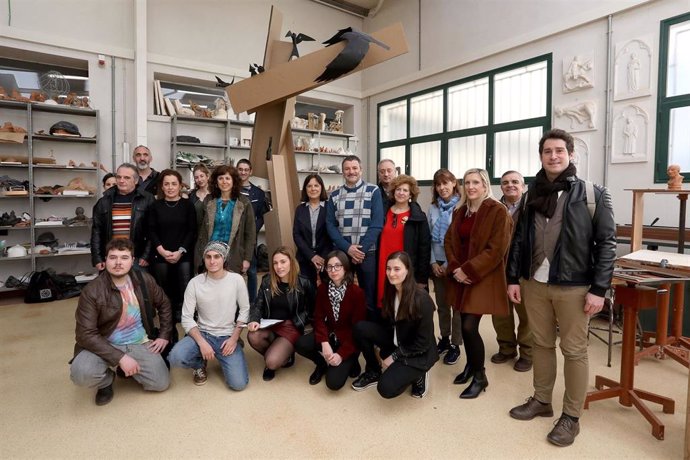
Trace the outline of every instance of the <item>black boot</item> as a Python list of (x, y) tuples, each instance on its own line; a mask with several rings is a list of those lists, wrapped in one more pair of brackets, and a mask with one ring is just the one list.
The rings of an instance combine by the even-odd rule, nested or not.
[(482, 370), (474, 372), (473, 379), (470, 385), (461, 393), (460, 398), (463, 399), (472, 399), (478, 397), (481, 392), (485, 390), (488, 385), (488, 381), (484, 369), (480, 369)]
[(456, 376), (453, 382), (455, 384), (464, 384), (468, 382), (473, 375), (473, 372), (468, 362), (462, 372)]

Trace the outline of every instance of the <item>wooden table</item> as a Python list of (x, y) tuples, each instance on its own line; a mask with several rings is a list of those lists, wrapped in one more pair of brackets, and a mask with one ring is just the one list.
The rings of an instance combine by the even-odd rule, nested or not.
[(658, 289), (653, 287), (618, 285), (615, 289), (615, 301), (623, 307), (623, 341), (621, 355), (621, 362), (620, 381), (618, 382), (599, 375), (595, 376), (595, 386), (597, 390), (588, 393), (585, 400), (584, 408), (588, 410), (590, 402), (617, 397), (621, 405), (628, 407), (634, 406), (652, 426), (652, 435), (660, 440), (664, 440), (664, 425), (648, 407), (643, 400), (660, 404), (664, 413), (673, 414), (675, 409), (675, 403), (673, 399), (639, 389), (634, 387), (636, 327), (637, 313), (642, 309), (655, 308), (658, 302)]

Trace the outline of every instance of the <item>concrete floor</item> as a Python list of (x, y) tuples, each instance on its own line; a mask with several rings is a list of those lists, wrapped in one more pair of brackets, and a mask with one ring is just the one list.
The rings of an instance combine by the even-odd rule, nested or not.
[[(513, 421), (506, 412), (531, 394), (531, 373), (517, 374), (509, 364), (493, 365), (487, 359), (497, 349), (490, 319), (485, 316), (480, 327), (486, 343), (488, 390), (477, 399), (468, 401), (457, 399), (463, 387), (452, 385), (452, 378), (464, 368), (465, 354), (455, 366), (438, 364), (432, 369), (430, 393), (420, 401), (405, 394), (394, 400), (382, 400), (373, 388), (358, 394), (347, 386), (334, 394), (322, 384), (312, 387), (307, 382), (313, 364), (299, 357), (294, 367), (279, 371), (272, 383), (261, 380), (263, 365), (259, 355), (252, 350), (245, 350), (250, 370), (250, 385), (240, 394), (226, 389), (217, 364), (209, 366), (209, 381), (204, 387), (194, 386), (190, 370), (173, 369), (171, 389), (161, 394), (145, 394), (133, 380), (116, 379), (114, 401), (100, 408), (93, 404), (94, 391), (74, 386), (69, 379), (67, 363), (73, 352), (75, 299), (45, 304), (14, 304), (0, 307), (0, 458), (435, 458), (605, 458), (671, 459), (683, 456), (688, 370), (671, 360), (644, 359), (637, 368), (635, 386), (676, 399), (676, 414), (663, 414), (657, 405), (652, 408), (666, 426), (666, 440), (660, 441), (651, 436), (649, 424), (632, 408), (626, 408), (611, 400), (593, 403), (581, 419), (582, 430), (574, 445), (563, 449), (550, 445), (545, 438), (555, 419), (540, 418), (530, 422)], [(594, 338), (590, 345), (590, 382), (597, 373), (617, 380), (620, 362), (620, 345), (614, 349), (613, 368), (606, 367), (606, 346)], [(563, 387), (560, 372), (555, 393), (554, 411), (560, 414)]]

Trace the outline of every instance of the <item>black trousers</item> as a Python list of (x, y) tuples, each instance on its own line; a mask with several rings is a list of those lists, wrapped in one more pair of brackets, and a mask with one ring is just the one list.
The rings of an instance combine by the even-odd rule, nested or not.
[[(381, 360), (390, 356), (397, 347), (393, 341), (393, 330), (378, 323), (367, 321), (361, 321), (354, 326), (354, 339), (365, 358), (366, 364), (366, 371), (373, 372), (381, 372), (381, 366), (376, 356), (375, 347), (379, 347)], [(396, 397), (403, 393), (407, 387), (424, 375), (426, 371), (406, 365), (398, 361), (394, 361), (381, 376), (377, 385), (377, 389), (380, 395), (387, 399)]]
[(191, 265), (190, 261), (182, 260), (175, 264), (157, 261), (152, 265), (152, 274), (158, 283), (163, 289), (170, 301), (173, 314), (173, 319), (175, 323), (180, 322), (181, 316), (181, 311), (184, 298), (184, 292), (192, 276)]
[(319, 353), (321, 350), (321, 344), (316, 342), (314, 332), (301, 336), (296, 343), (295, 346), (297, 353), (312, 361), (316, 365), (326, 369), (326, 384), (329, 389), (336, 391), (342, 388), (345, 384), (352, 368), (358, 361), (359, 353), (354, 354), (343, 360), (339, 366), (332, 366), (328, 365), (323, 356)]

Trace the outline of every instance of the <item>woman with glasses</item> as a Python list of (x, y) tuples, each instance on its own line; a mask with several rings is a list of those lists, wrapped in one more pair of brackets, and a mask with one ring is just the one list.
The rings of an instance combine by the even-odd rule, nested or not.
[[(275, 371), (281, 367), (291, 367), (294, 363), (295, 342), (303, 335), (305, 327), (311, 320), (314, 307), (314, 286), (307, 278), (300, 275), (298, 263), (291, 248), (283, 246), (275, 250), (272, 256), (269, 272), (263, 277), (257, 297), (251, 306), (248, 327), (248, 342), (255, 350), (264, 356), (265, 366), (262, 380), (269, 381), (275, 377)], [(275, 324), (261, 328), (261, 320), (279, 320)]]
[(411, 259), (406, 252), (395, 252), (387, 257), (382, 314), (382, 323), (362, 321), (355, 325), (354, 332), (355, 342), (363, 354), (366, 362), (366, 371), (352, 383), (352, 388), (359, 392), (376, 384), (380, 395), (387, 399), (397, 397), (411, 386), (411, 397), (421, 398), (426, 395), (428, 387), (428, 371), (438, 359), (438, 355), (434, 333), (434, 303), (427, 291), (419, 287), (415, 280)]
[(469, 169), (463, 177), (463, 195), (455, 211), (445, 238), (445, 251), (448, 263), (446, 273), (451, 281), (448, 287), (448, 301), (461, 315), (462, 332), (467, 358), (465, 369), (454, 380), (454, 384), (465, 384), (472, 378), (471, 384), (459, 395), (463, 399), (475, 398), (489, 386), (484, 367), (485, 349), (478, 327), (483, 314), (488, 314), (505, 316), (509, 314), (505, 273), (507, 253), (511, 239), (513, 222), (505, 206), (493, 197), (488, 172), (482, 169)]
[(322, 274), (322, 280), (328, 280), (323, 274), (326, 257), (332, 249), (332, 244), (326, 229), (326, 205), (327, 196), (322, 178), (317, 174), (310, 174), (304, 179), (301, 198), (301, 204), (296, 208), (293, 229), (293, 238), (297, 248), (296, 257), (299, 263), (301, 274), (309, 279), (316, 285), (318, 272)]
[(352, 337), (354, 325), (366, 318), (366, 305), (364, 291), (353, 283), (353, 274), (348, 256), (343, 251), (335, 250), (327, 255), (325, 268), (330, 281), (321, 284), (317, 290), (313, 323), (313, 332), (303, 336), (296, 342), (296, 349), (298, 353), (314, 362), (316, 368), (309, 378), (310, 385), (317, 385), (326, 375), (326, 384), (329, 389), (336, 391), (344, 386), (348, 376), (357, 377), (361, 369), (358, 362), (359, 352)]
[(430, 269), (430, 236), (427, 218), (416, 200), (419, 194), (419, 190), (416, 179), (407, 175), (399, 175), (391, 181), (390, 188), (389, 208), (385, 216), (383, 229), (380, 235), (378, 259), (379, 263), (378, 278), (378, 307), (382, 306), (383, 293), (386, 276), (386, 262), (390, 254), (399, 251), (406, 251), (410, 258), (416, 282), (423, 288), (427, 287)]

